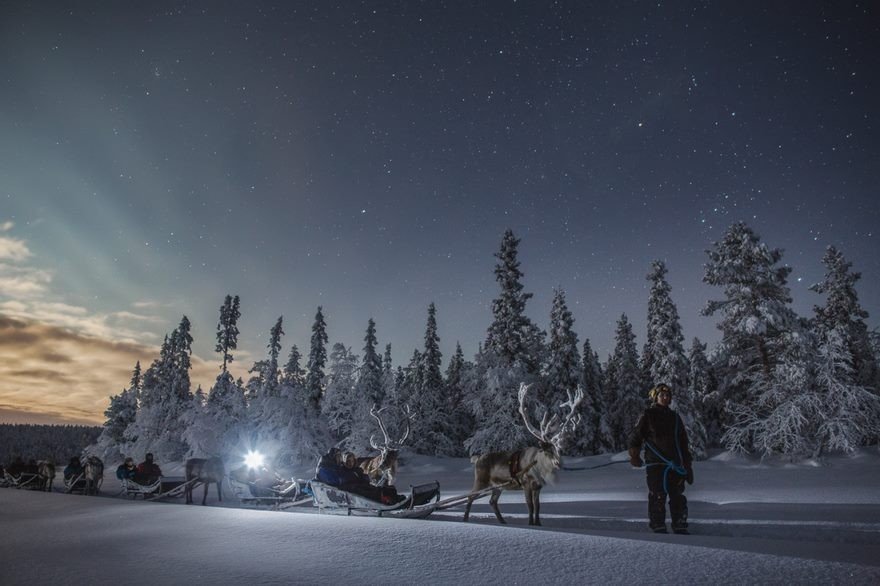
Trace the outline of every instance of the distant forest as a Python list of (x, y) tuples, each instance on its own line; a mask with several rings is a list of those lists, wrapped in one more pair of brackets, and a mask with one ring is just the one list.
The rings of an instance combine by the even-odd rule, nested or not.
[(65, 425), (5, 424), (0, 424), (0, 463), (9, 465), (16, 457), (20, 457), (26, 462), (30, 460), (50, 460), (57, 464), (64, 464), (72, 457), (80, 455), (87, 446), (94, 443), (101, 434), (102, 428), (95, 426)]

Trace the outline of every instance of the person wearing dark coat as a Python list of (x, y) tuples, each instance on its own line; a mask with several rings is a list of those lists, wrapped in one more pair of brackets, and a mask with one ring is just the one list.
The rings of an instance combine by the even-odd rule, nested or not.
[(137, 474), (137, 470), (132, 457), (127, 457), (121, 465), (116, 469), (116, 477), (120, 480), (134, 480)]
[(666, 502), (668, 498), (672, 528), (675, 533), (688, 534), (688, 513), (687, 500), (684, 495), (685, 483), (693, 484), (692, 458), (685, 426), (680, 416), (669, 407), (672, 396), (671, 388), (665, 384), (659, 384), (650, 391), (649, 395), (654, 402), (641, 416), (630, 437), (629, 446), (630, 463), (635, 467), (642, 467), (643, 463), (640, 455), (644, 446), (648, 494), (649, 527), (656, 533), (666, 533)]
[(333, 447), (325, 455), (321, 457), (317, 465), (315, 477), (321, 482), (334, 486), (339, 486), (343, 483), (344, 469), (342, 465), (342, 452), (337, 448)]
[(154, 458), (152, 453), (147, 453), (145, 457), (145, 461), (139, 464), (137, 468), (137, 482), (143, 484), (150, 485), (157, 481), (162, 475), (160, 467), (154, 463)]
[(83, 471), (82, 464), (79, 457), (71, 457), (68, 464), (63, 471), (63, 476), (65, 481), (70, 481), (82, 475)]

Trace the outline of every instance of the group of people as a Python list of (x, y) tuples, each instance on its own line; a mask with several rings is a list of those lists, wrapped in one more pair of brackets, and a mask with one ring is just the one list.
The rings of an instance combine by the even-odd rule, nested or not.
[(371, 483), (369, 478), (366, 474), (357, 464), (357, 458), (353, 452), (342, 452), (339, 448), (333, 447), (326, 454), (320, 458), (315, 475), (316, 479), (324, 483), (387, 505), (395, 504), (406, 499), (404, 495), (398, 495), (394, 486), (376, 486)]
[(159, 466), (155, 463), (153, 453), (147, 453), (143, 462), (135, 466), (133, 458), (127, 456), (123, 463), (116, 469), (116, 475), (119, 480), (131, 480), (139, 484), (149, 485), (154, 483), (162, 476), (162, 472)]

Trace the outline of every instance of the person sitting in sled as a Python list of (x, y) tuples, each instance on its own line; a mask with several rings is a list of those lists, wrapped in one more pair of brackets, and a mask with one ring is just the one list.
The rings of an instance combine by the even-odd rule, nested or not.
[(64, 468), (63, 475), (65, 482), (69, 482), (78, 478), (83, 474), (83, 469), (81, 461), (79, 457), (71, 457), (67, 466)]
[(145, 457), (145, 461), (139, 464), (137, 468), (137, 474), (134, 480), (140, 484), (150, 485), (157, 481), (162, 476), (162, 472), (159, 466), (154, 463), (154, 457), (152, 453), (147, 453)]
[(132, 457), (127, 457), (121, 465), (116, 469), (116, 475), (119, 480), (134, 480), (137, 474), (137, 470)]
[(659, 534), (667, 532), (665, 520), (666, 502), (668, 497), (673, 532), (680, 534), (688, 534), (688, 513), (687, 500), (684, 495), (685, 483), (693, 484), (692, 458), (685, 426), (680, 416), (669, 407), (672, 396), (671, 388), (665, 384), (658, 384), (648, 393), (654, 403), (643, 412), (630, 437), (629, 446), (630, 463), (635, 467), (641, 467), (643, 463), (640, 453), (644, 444), (648, 493), (649, 528)]
[(378, 487), (373, 485), (366, 474), (357, 464), (357, 459), (354, 453), (348, 452), (343, 455), (344, 464), (343, 483), (340, 487), (347, 491), (362, 495), (372, 500), (378, 501), (384, 504), (393, 504), (406, 498), (398, 495), (395, 486), (390, 486)]
[(315, 477), (321, 482), (334, 486), (339, 486), (343, 483), (343, 479), (345, 472), (342, 463), (342, 453), (337, 447), (333, 447), (325, 455), (321, 457), (317, 465)]

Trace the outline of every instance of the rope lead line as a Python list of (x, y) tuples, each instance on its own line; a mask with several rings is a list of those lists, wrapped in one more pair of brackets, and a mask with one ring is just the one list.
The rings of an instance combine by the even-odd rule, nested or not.
[[(668, 495), (668, 474), (671, 469), (681, 476), (687, 476), (687, 471), (683, 465), (679, 465), (670, 460), (666, 459), (650, 442), (645, 441), (645, 446), (653, 452), (656, 456), (662, 460), (662, 463), (650, 463), (645, 466), (652, 466), (665, 465), (663, 477), (663, 490)], [(678, 426), (679, 418), (676, 413), (674, 433), (676, 450), (680, 462), (682, 460), (678, 434)]]

